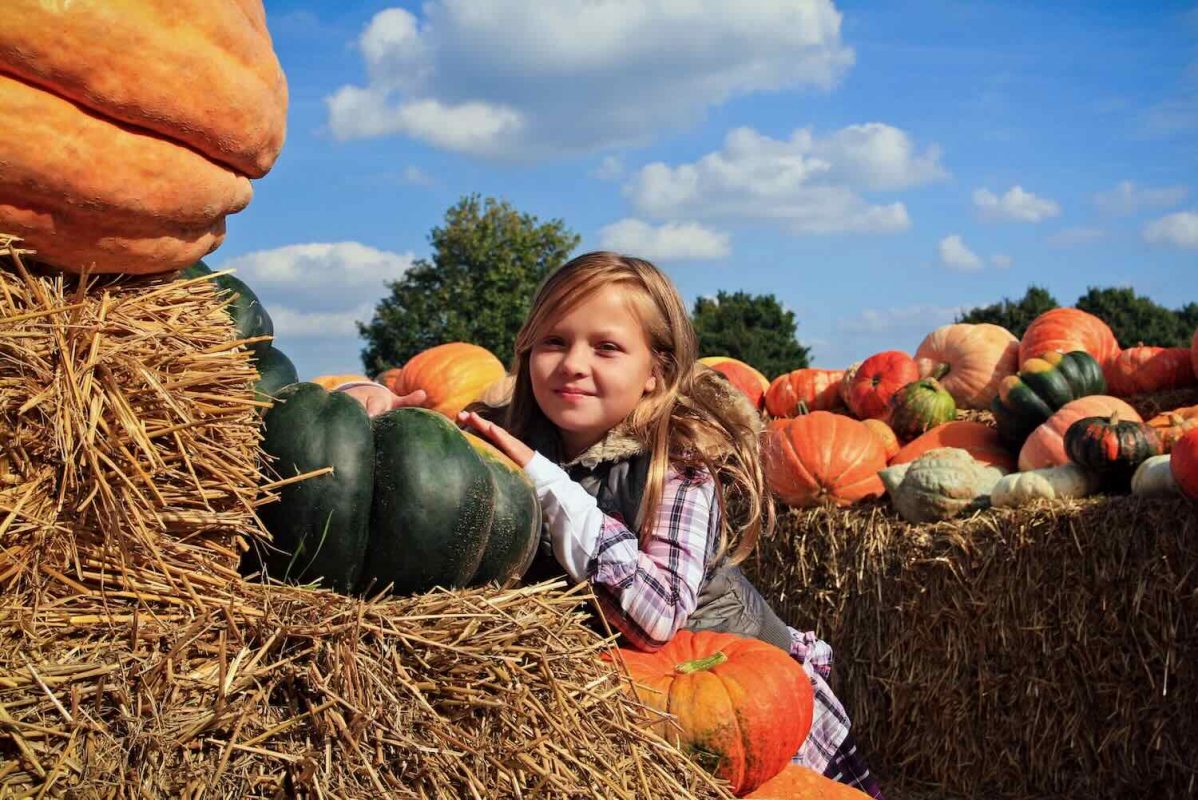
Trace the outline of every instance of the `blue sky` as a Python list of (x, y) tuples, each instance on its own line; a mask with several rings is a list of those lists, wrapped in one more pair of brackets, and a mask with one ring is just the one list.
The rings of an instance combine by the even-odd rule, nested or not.
[(216, 268), (232, 268), (257, 291), (276, 321), (277, 342), (304, 376), (361, 370), (356, 328), (413, 258), (429, 256), (428, 233), (460, 197), (473, 192), (500, 197), (544, 220), (560, 218), (583, 238), (580, 251), (605, 247), (648, 257), (668, 271), (687, 301), (722, 290), (773, 294), (798, 317), (798, 340), (812, 348), (814, 366), (839, 368), (883, 349), (914, 350), (924, 335), (965, 308), (1021, 296), (1030, 282), (1046, 286), (1062, 303), (1071, 303), (1090, 286), (1128, 285), (1170, 308), (1198, 299), (1198, 5), (1192, 2), (826, 2), (803, 0), (434, 0), (423, 4), (331, 0), (266, 0), (268, 24), (291, 91), (287, 141), (273, 172), (257, 182), (250, 208), (229, 219), (226, 243), (206, 260)]

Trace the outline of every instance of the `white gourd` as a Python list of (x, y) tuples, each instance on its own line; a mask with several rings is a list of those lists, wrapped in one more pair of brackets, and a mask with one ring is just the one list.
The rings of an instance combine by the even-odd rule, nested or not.
[(1014, 473), (1004, 477), (996, 483), (991, 493), (991, 505), (997, 507), (1016, 507), (1026, 505), (1037, 500), (1053, 501), (1085, 497), (1099, 489), (1097, 476), (1073, 463), (1069, 464)]
[(1157, 455), (1147, 459), (1140, 464), (1133, 475), (1131, 483), (1132, 494), (1144, 496), (1166, 496), (1177, 495), (1181, 492), (1171, 472), (1171, 460), (1170, 455)]
[[(1001, 469), (977, 461), (965, 450), (958, 448), (938, 448), (927, 452), (909, 464), (893, 489), (888, 491), (894, 507), (907, 522), (918, 523), (948, 519), (963, 512), (986, 507), (992, 487), (1005, 474)], [(889, 469), (878, 473), (886, 486), (894, 483), (898, 473), (885, 476)]]

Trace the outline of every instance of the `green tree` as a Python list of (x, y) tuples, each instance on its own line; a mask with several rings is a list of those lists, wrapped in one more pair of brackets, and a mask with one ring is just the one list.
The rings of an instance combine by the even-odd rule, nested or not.
[(1058, 306), (1057, 302), (1045, 288), (1033, 285), (1028, 288), (1023, 298), (1017, 301), (1012, 301), (1006, 298), (992, 305), (974, 308), (959, 316), (955, 321), (965, 323), (990, 323), (1002, 326), (1018, 337), (1022, 337), (1028, 326), (1039, 315)]
[(1194, 332), (1194, 317), (1198, 315), (1198, 309), (1194, 303), (1178, 311), (1170, 310), (1145, 297), (1138, 296), (1132, 288), (1102, 288), (1090, 287), (1085, 295), (1078, 299), (1076, 307), (1100, 318), (1110, 327), (1121, 347), (1131, 347), (1140, 344), (1159, 346), (1188, 346)]
[(809, 366), (809, 348), (801, 346), (796, 337), (796, 320), (793, 312), (784, 310), (774, 295), (750, 295), (744, 292), (729, 293), (720, 290), (715, 299), (699, 298), (695, 303), (692, 316), (701, 356), (728, 356), (748, 363), (770, 379), (790, 371)]
[(560, 219), (541, 224), (535, 216), (520, 213), (507, 202), (472, 195), (464, 198), (447, 211), (443, 227), (434, 227), (430, 234), (431, 259), (417, 259), (401, 278), (389, 284), (390, 294), (378, 303), (371, 323), (357, 326), (367, 345), (360, 354), (368, 375), (405, 363), (411, 356), (430, 347), (452, 341), (466, 341), (485, 347), (507, 365), (512, 359), (515, 338), (529, 308), (535, 289), (549, 272), (564, 262), (580, 240)]

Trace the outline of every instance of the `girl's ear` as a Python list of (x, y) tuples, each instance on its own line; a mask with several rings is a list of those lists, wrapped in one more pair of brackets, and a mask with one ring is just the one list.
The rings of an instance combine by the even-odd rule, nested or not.
[(655, 390), (657, 383), (657, 376), (654, 374), (650, 374), (645, 383), (643, 394), (650, 394)]

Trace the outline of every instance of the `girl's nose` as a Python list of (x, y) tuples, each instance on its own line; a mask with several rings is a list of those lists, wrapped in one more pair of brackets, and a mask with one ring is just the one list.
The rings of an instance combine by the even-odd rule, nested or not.
[(586, 374), (588, 367), (588, 362), (586, 348), (582, 347), (570, 347), (565, 352), (561, 364), (562, 373), (573, 376)]

